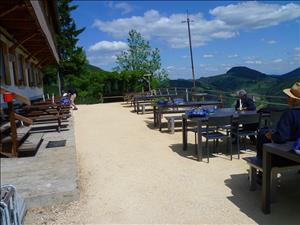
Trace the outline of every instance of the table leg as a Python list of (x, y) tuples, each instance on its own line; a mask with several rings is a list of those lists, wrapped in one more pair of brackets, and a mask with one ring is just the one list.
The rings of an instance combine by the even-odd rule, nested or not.
[[(203, 156), (202, 147), (202, 125), (201, 120), (197, 120), (197, 135), (198, 139), (197, 148), (197, 153), (198, 161), (202, 161)], [(208, 155), (207, 157), (209, 157)]]
[(153, 112), (154, 124), (155, 128), (157, 125), (157, 110), (156, 106), (153, 106)]
[(171, 128), (170, 126), (171, 130), (171, 134), (174, 134), (175, 130), (175, 122), (174, 118), (171, 118), (171, 122), (170, 120), (171, 124)]
[(136, 102), (137, 101), (133, 100), (133, 105), (135, 113), (136, 111)]
[(162, 118), (162, 114), (161, 109), (158, 109), (158, 117), (157, 115), (158, 121), (158, 125), (160, 132), (162, 130), (161, 123)]
[(183, 115), (182, 120), (182, 131), (183, 145), (183, 149), (184, 151), (187, 150), (187, 120)]
[(267, 151), (264, 150), (263, 153), (263, 173), (262, 192), (262, 210), (265, 214), (269, 214), (270, 213), (270, 209), (271, 191), (271, 154)]

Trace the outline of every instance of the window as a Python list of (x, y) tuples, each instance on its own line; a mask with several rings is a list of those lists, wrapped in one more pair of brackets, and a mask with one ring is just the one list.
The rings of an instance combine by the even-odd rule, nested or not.
[(32, 69), (33, 79), (33, 83), (35, 84), (32, 84), (36, 87), (37, 87), (37, 83), (38, 82), (37, 78), (38, 80), (37, 75), (37, 69), (33, 66), (35, 65), (32, 65)]
[(17, 62), (18, 72), (18, 76), (19, 84), (24, 85), (26, 85), (25, 75), (24, 64), (24, 60), (23, 56), (19, 54), (17, 57)]
[(43, 75), (41, 71), (39, 69), (37, 72), (38, 83), (38, 87), (42, 87), (43, 85)]
[(5, 83), (5, 70), (4, 59), (4, 55), (2, 47), (0, 50), (0, 66), (1, 80), (1, 84)]
[(35, 69), (34, 69), (32, 64), (28, 62), (27, 65), (27, 71), (28, 79), (28, 83), (30, 87), (35, 87), (36, 85), (35, 75), (34, 72), (35, 74)]
[(16, 60), (16, 56), (14, 52), (10, 52), (9, 55), (9, 61), (12, 62), (12, 67), (13, 71), (14, 81), (15, 85), (19, 85), (18, 73), (18, 69)]
[(8, 50), (7, 45), (6, 45), (2, 42), (0, 42), (0, 70), (1, 80), (1, 84), (5, 84), (9, 85), (11, 84), (10, 75), (8, 59)]

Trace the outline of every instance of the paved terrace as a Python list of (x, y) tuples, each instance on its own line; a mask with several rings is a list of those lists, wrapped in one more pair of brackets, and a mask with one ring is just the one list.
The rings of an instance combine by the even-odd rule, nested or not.
[[(247, 166), (244, 161), (235, 159), (230, 161), (221, 156), (213, 157), (209, 163), (195, 161), (194, 148), (192, 143), (187, 152), (182, 152), (181, 139), (181, 132), (177, 132), (173, 135), (153, 129), (152, 122), (152, 114), (138, 115), (131, 112), (132, 108), (120, 103), (85, 105), (80, 106), (78, 111), (74, 112), (75, 124), (76, 147), (80, 173), (80, 200), (72, 203), (49, 208), (37, 209), (29, 212), (26, 219), (26, 224), (42, 224), (46, 221), (52, 224), (78, 224), (82, 223), (95, 224), (113, 223), (118, 224), (164, 223), (209, 224), (299, 224), (300, 214), (300, 191), (299, 187), (300, 175), (293, 174), (282, 177), (282, 186), (279, 192), (278, 202), (272, 205), (272, 214), (265, 216), (260, 209), (260, 190), (253, 192), (248, 191)], [(193, 135), (189, 135), (189, 144), (193, 142)], [(65, 159), (57, 158), (60, 163), (65, 163)], [(70, 174), (67, 170), (64, 177), (68, 178)], [(242, 156), (254, 155), (250, 152)]]
[[(60, 203), (67, 203), (71, 201), (79, 199), (79, 191), (78, 184), (79, 180), (76, 155), (74, 132), (73, 119), (69, 117), (69, 122), (62, 124), (64, 125), (69, 124), (58, 133), (55, 126), (57, 124), (39, 125), (35, 125), (35, 128), (33, 132), (41, 133), (41, 130), (36, 129), (43, 127), (45, 132), (43, 138), (44, 139), (37, 153), (34, 157), (14, 158), (1, 158), (1, 184), (12, 184), (16, 186), (18, 192), (26, 201), (27, 207), (42, 207), (49, 206)], [(66, 140), (66, 144), (65, 147), (46, 148), (49, 141), (57, 141), (60, 140)]]

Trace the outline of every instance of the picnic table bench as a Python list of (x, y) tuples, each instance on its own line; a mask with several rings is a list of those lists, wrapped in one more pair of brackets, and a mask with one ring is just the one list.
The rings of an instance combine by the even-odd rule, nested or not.
[[(202, 147), (202, 135), (201, 128), (202, 130), (202, 125), (205, 125), (207, 121), (209, 116), (203, 117), (197, 117), (189, 118), (186, 114), (182, 114), (182, 137), (183, 151), (187, 150), (188, 130), (188, 120), (192, 121), (196, 125), (197, 129), (197, 137), (198, 135), (197, 142), (197, 153), (198, 161), (202, 161), (202, 154), (203, 156)], [(222, 108), (217, 110), (216, 114), (220, 116), (223, 116), (231, 114), (233, 116), (233, 120), (237, 120), (240, 114), (247, 115), (259, 114), (255, 111), (249, 111), (235, 112), (235, 108)], [(260, 115), (264, 118), (270, 117), (269, 116), (269, 114), (265, 113)]]
[(167, 118), (168, 124), (168, 130), (169, 130), (171, 134), (174, 134), (175, 130), (175, 121), (180, 121), (182, 120), (182, 116), (180, 115), (175, 115), (173, 116), (165, 116), (166, 120)]
[[(249, 157), (243, 158), (247, 163), (249, 166), (249, 171), (250, 191), (255, 191), (257, 187), (257, 180), (258, 182), (257, 172), (259, 171), (263, 173), (263, 168), (262, 161), (257, 159), (257, 157), (253, 156), (255, 157)], [(276, 198), (276, 194), (278, 185), (277, 186), (278, 180), (277, 175), (285, 171), (295, 170), (299, 170), (300, 169), (300, 165), (299, 165), (295, 163), (295, 165), (277, 166), (272, 167), (271, 170), (271, 178), (270, 176), (271, 182), (270, 180), (271, 186), (271, 198), (273, 202)]]
[(263, 168), (262, 192), (262, 210), (265, 214), (269, 214), (271, 210), (271, 185), (272, 171), (273, 167), (271, 162), (272, 156), (279, 156), (286, 159), (293, 161), (300, 164), (300, 155), (296, 154), (292, 149), (292, 142), (287, 142), (289, 143), (283, 144), (268, 143), (264, 145), (262, 168)]
[(172, 103), (170, 103), (162, 105), (157, 104), (153, 106), (153, 110), (154, 126), (158, 126), (159, 128), (160, 131), (162, 127), (162, 122), (161, 124), (163, 114), (183, 113), (187, 111), (189, 109), (194, 107), (209, 106), (221, 106), (222, 103), (219, 101), (201, 101), (197, 102), (187, 102), (178, 104)]
[(133, 97), (133, 101), (134, 111), (137, 112), (135, 111), (139, 110), (137, 106), (139, 102), (151, 102), (151, 100), (156, 99), (162, 98), (166, 98), (170, 99), (176, 96), (177, 95), (150, 95), (146, 96), (135, 96)]

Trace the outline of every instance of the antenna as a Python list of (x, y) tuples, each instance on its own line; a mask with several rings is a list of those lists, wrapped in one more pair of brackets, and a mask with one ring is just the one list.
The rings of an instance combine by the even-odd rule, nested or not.
[(190, 52), (191, 64), (192, 69), (193, 85), (193, 86), (194, 91), (196, 86), (195, 81), (195, 75), (194, 66), (193, 59), (192, 46), (191, 37), (190, 26), (190, 22), (194, 22), (194, 21), (189, 19), (189, 14), (187, 9), (187, 19), (186, 21), (182, 21), (182, 23), (187, 23), (188, 27), (188, 31), (189, 43)]

